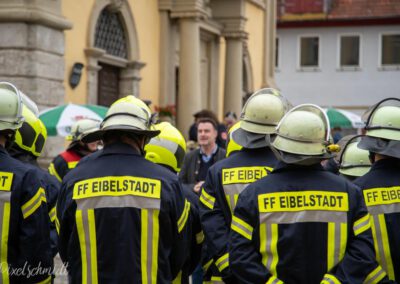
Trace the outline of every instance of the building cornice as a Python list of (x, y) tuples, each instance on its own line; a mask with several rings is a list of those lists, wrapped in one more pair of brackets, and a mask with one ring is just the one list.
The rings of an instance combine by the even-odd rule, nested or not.
[(22, 6), (18, 5), (14, 6), (8, 5), (4, 5), (0, 4), (0, 22), (22, 22), (38, 24), (60, 30), (66, 30), (72, 28), (72, 23), (63, 17), (59, 15), (54, 14), (50, 12), (36, 7)]
[(381, 18), (362, 18), (354, 19), (356, 18), (348, 19), (335, 19), (315, 20), (293, 21), (283, 21), (279, 20), (277, 24), (277, 28), (290, 28), (327, 27), (334, 27), (357, 26), (368, 26), (391, 25), (400, 25), (400, 16), (395, 17)]

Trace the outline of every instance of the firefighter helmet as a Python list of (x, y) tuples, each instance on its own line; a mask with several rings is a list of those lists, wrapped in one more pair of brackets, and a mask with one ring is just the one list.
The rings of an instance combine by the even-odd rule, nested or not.
[(338, 150), (338, 147), (332, 147), (330, 144), (330, 128), (328, 118), (323, 110), (319, 106), (311, 104), (302, 104), (292, 109), (282, 118), (277, 127), (277, 135), (272, 144), (275, 153), (284, 161), (288, 163), (301, 163), (307, 161), (314, 163), (318, 160), (332, 158), (332, 152)]
[(47, 131), (45, 127), (41, 121), (27, 106), (23, 105), (22, 109), (22, 113), (24, 120), (21, 127), (16, 131), (15, 138), (14, 142), (19, 148), (32, 154), (35, 156), (39, 157), (43, 149), (45, 142), (47, 138)]
[(10, 83), (6, 82), (0, 82), (0, 130), (15, 130), (21, 127), (24, 119), (22, 113), (22, 99), (20, 91), (16, 87)]
[(131, 95), (120, 99), (113, 103), (107, 112), (106, 116), (100, 126), (100, 130), (94, 132), (84, 136), (82, 141), (86, 143), (100, 140), (106, 131), (117, 130), (139, 134), (152, 138), (158, 135), (160, 131), (150, 129), (155, 120), (148, 106), (141, 100)]
[(226, 157), (228, 157), (233, 153), (241, 150), (243, 147), (237, 143), (236, 142), (233, 137), (233, 132), (235, 132), (239, 127), (240, 129), (240, 122), (236, 122), (229, 130), (228, 135), (226, 143)]
[(183, 136), (179, 130), (167, 122), (161, 122), (161, 123), (154, 125), (154, 129), (160, 131), (159, 135), (151, 139), (144, 149), (146, 153), (145, 158), (157, 164), (165, 165), (172, 169), (176, 172), (180, 172), (186, 150), (186, 142)]
[(371, 166), (371, 163), (369, 157), (369, 152), (365, 150), (358, 148), (357, 145), (359, 141), (361, 136), (360, 135), (350, 138), (347, 142), (343, 147), (339, 160), (339, 172), (345, 175), (358, 177), (362, 176), (368, 172)]

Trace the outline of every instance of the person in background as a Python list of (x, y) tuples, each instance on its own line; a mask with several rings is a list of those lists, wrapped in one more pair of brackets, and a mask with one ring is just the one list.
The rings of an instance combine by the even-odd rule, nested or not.
[(315, 105), (304, 104), (293, 108), (283, 117), (276, 129), (276, 136), (272, 143), (272, 149), (280, 161), (269, 175), (249, 185), (239, 196), (232, 219), (229, 252), (229, 263), (232, 273), (239, 280), (235, 283), (252, 284), (278, 283), (299, 284), (377, 283), (385, 277), (377, 268), (373, 246), (370, 218), (359, 188), (345, 179), (324, 170), (320, 164), (321, 160), (327, 159), (333, 155), (329, 141), (329, 121), (323, 109)]
[(217, 137), (216, 142), (220, 147), (225, 148), (227, 136), (227, 130), (224, 124), (219, 123), (217, 116), (211, 111), (209, 110), (203, 109), (193, 115), (195, 120), (193, 124), (191, 126), (189, 130), (189, 140), (193, 141), (198, 142), (197, 137), (197, 125), (200, 119), (204, 118), (208, 118), (214, 120), (217, 126), (217, 133), (218, 133)]
[(50, 283), (53, 262), (51, 248), (49, 218), (46, 195), (43, 184), (40, 178), (41, 174), (38, 169), (21, 162), (11, 157), (4, 147), (11, 144), (14, 139), (16, 131), (23, 126), (24, 119), (22, 112), (23, 106), (21, 92), (13, 85), (6, 82), (0, 82), (0, 181), (0, 215), (1, 220), (0, 233), (1, 237), (0, 246), (1, 279), (2, 283)]
[(224, 124), (226, 128), (227, 131), (229, 131), (232, 126), (237, 122), (237, 117), (235, 113), (231, 111), (230, 111), (226, 113), (224, 117)]
[[(166, 168), (175, 174), (180, 173), (185, 153), (185, 147), (186, 143), (182, 133), (168, 122), (162, 122), (153, 126), (155, 130), (160, 130), (160, 134), (149, 141), (145, 148), (146, 155), (145, 156), (146, 159)], [(173, 284), (189, 284), (189, 277), (193, 272), (200, 260), (201, 254), (201, 250), (204, 237), (200, 223), (200, 220), (198, 208), (198, 201), (199, 197), (190, 189), (184, 187), (183, 192), (185, 197), (190, 203), (190, 209), (187, 222), (189, 227), (188, 233), (190, 250), (187, 253), (187, 259), (177, 278), (173, 282)]]
[(51, 163), (48, 170), (50, 174), (56, 177), (60, 183), (64, 177), (69, 171), (75, 167), (82, 157), (86, 156), (98, 150), (99, 141), (95, 141), (90, 143), (83, 143), (81, 140), (82, 136), (91, 132), (98, 130), (100, 122), (96, 120), (90, 119), (81, 119), (74, 123), (71, 128), (71, 132), (69, 136), (67, 136), (67, 140), (71, 142), (65, 151), (56, 156)]
[(366, 122), (365, 128), (366, 132), (358, 144), (358, 147), (369, 152), (369, 156), (372, 163), (371, 169), (364, 175), (353, 182), (362, 189), (365, 201), (369, 212), (371, 216), (371, 226), (374, 239), (374, 243), (377, 259), (380, 266), (376, 268), (376, 275), (380, 277), (387, 274), (389, 279), (398, 283), (400, 282), (400, 177), (400, 98), (388, 98), (371, 107), (363, 116)]
[[(355, 179), (364, 175), (369, 171), (371, 167), (371, 163), (369, 157), (369, 153), (367, 150), (359, 149), (357, 145), (363, 135), (357, 135), (355, 136), (345, 137), (341, 139), (338, 143), (341, 147), (341, 151), (338, 162), (339, 173), (351, 181), (355, 180)], [(346, 140), (343, 144), (342, 140)]]
[(209, 168), (218, 161), (224, 159), (227, 152), (216, 144), (217, 135), (218, 135), (216, 122), (212, 119), (208, 118), (203, 118), (198, 121), (197, 132), (197, 137), (199, 148), (192, 151), (186, 154), (183, 163), (182, 169), (179, 174), (179, 177), (182, 183), (188, 185), (196, 194), (200, 195), (201, 187), (206, 177)]

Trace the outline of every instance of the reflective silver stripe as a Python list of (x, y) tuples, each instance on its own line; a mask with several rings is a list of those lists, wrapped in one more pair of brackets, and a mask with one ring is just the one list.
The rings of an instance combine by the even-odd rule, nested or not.
[(172, 153), (175, 153), (177, 150), (179, 145), (176, 143), (172, 141), (164, 139), (161, 140), (156, 137), (152, 139), (151, 140), (151, 144), (154, 145), (160, 146), (167, 149)]
[(267, 262), (266, 266), (269, 271), (271, 271), (273, 256), (272, 252), (271, 251), (272, 233), (272, 231), (271, 224), (266, 224), (266, 248)]
[(347, 223), (347, 212), (328, 211), (312, 210), (308, 211), (284, 212), (260, 213), (260, 223), (289, 224), (305, 222), (322, 222), (327, 223), (331, 222), (338, 223)]
[(387, 214), (394, 213), (399, 213), (400, 211), (400, 203), (395, 203), (393, 204), (386, 204), (382, 205), (368, 206), (368, 210), (371, 215)]
[(378, 273), (373, 276), (372, 278), (362, 284), (371, 284), (376, 283), (375, 281), (381, 278), (383, 278), (384, 275), (386, 275), (385, 271), (381, 269), (380, 269)]
[(97, 208), (108, 208), (115, 207), (119, 208), (130, 207), (137, 208), (160, 209), (161, 199), (141, 197), (137, 196), (127, 195), (125, 196), (107, 196), (95, 197), (80, 199), (75, 200), (77, 204), (77, 208), (82, 210), (86, 209)]
[(232, 214), (234, 210), (236, 205), (235, 199), (235, 195), (239, 195), (249, 184), (245, 183), (247, 184), (231, 184), (223, 185), (223, 189), (226, 197), (227, 198), (229, 199), (230, 209)]
[(147, 218), (148, 218), (147, 222), (148, 226), (148, 232), (147, 230), (148, 235), (147, 248), (147, 276), (148, 282), (149, 284), (152, 283), (152, 273), (151, 275), (152, 270), (152, 266), (153, 258), (152, 260), (153, 253), (152, 249), (153, 231), (153, 217), (154, 211), (152, 210), (148, 210), (148, 214)]
[(88, 212), (87, 210), (83, 210), (82, 213), (82, 219), (84, 234), (86, 246), (87, 274), (87, 283), (92, 283), (92, 273), (91, 266), (92, 268), (91, 249), (90, 236), (89, 229)]
[(325, 276), (323, 280), (331, 284), (335, 284), (335, 282), (331, 279), (326, 277)]
[(387, 271), (388, 271), (388, 266), (386, 260), (385, 252), (384, 247), (382, 241), (382, 233), (380, 227), (380, 223), (378, 215), (373, 215), (372, 217), (375, 225), (376, 241), (378, 247), (380, 259), (380, 263), (384, 270)]
[(10, 202), (11, 194), (11, 192), (9, 191), (0, 191), (0, 203)]
[(278, 279), (274, 279), (272, 282), (272, 284), (277, 284), (281, 281)]
[(370, 223), (370, 219), (369, 218), (367, 219), (356, 226), (353, 227), (353, 231), (356, 232), (361, 228), (368, 225)]
[(234, 219), (236, 218), (235, 215), (233, 219), (232, 217), (231, 225), (234, 225), (238, 227), (246, 233), (251, 237), (253, 233), (253, 232), (249, 230), (249, 229), (245, 227)]
[[(37, 193), (28, 201), (23, 205), (21, 209), (23, 214), (24, 219), (28, 217), (33, 213), (37, 210), (32, 211), (35, 207), (39, 207), (42, 202), (46, 202), (46, 197), (45, 192), (43, 188), (39, 188)], [(25, 208), (25, 204), (27, 204), (30, 203), (28, 207), (27, 205)]]

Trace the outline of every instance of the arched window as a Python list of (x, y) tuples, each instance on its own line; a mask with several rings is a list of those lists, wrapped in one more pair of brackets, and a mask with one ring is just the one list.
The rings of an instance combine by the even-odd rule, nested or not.
[(100, 48), (104, 50), (109, 54), (115, 56), (127, 59), (128, 56), (127, 51), (127, 45), (125, 33), (123, 26), (119, 17), (118, 13), (114, 13), (105, 8), (101, 13), (96, 24), (95, 37), (95, 47)]

